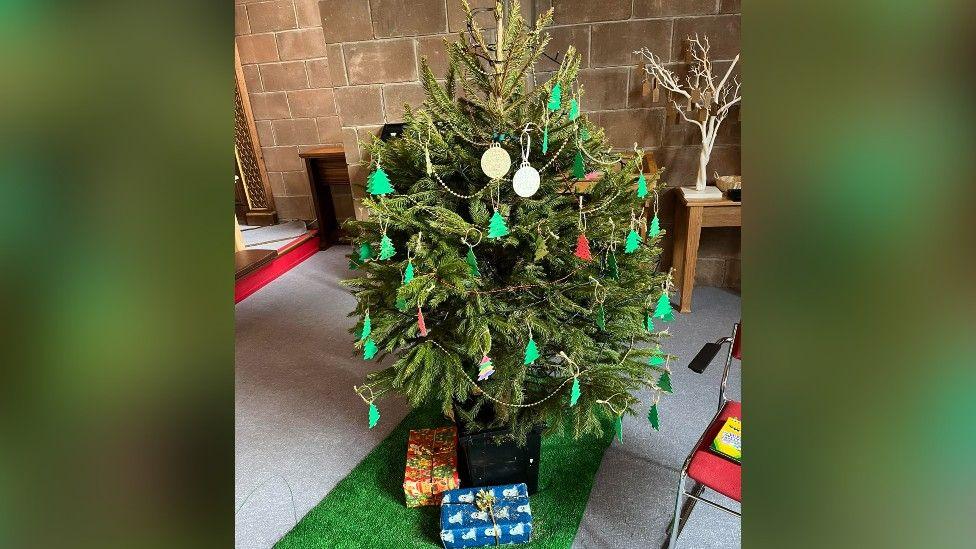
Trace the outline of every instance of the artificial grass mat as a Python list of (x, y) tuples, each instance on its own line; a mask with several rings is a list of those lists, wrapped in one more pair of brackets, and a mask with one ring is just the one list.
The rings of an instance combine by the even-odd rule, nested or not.
[[(440, 547), (439, 506), (405, 507), (402, 486), (408, 434), (411, 429), (428, 428), (450, 424), (437, 409), (418, 409), (410, 412), (401, 423), (275, 546), (279, 549), (425, 548), (432, 549)], [(602, 439), (588, 438), (579, 440), (555, 435), (544, 437), (541, 448), (539, 490), (530, 500), (533, 516), (533, 540), (520, 546), (536, 549), (565, 549), (570, 547), (579, 527), (599, 465), (612, 438), (609, 434)]]

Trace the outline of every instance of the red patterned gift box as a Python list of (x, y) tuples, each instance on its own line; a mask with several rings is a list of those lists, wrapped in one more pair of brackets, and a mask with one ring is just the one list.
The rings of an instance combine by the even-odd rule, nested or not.
[(405, 502), (408, 507), (414, 507), (426, 505), (439, 505), (442, 493), (459, 487), (457, 468), (457, 432), (454, 426), (433, 429), (411, 430), (409, 434), (404, 483)]

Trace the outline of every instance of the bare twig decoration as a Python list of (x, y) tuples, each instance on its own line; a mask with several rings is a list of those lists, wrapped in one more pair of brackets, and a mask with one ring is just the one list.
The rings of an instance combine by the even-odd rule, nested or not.
[(688, 38), (692, 60), (683, 84), (672, 71), (664, 66), (664, 62), (646, 47), (634, 53), (643, 57), (648, 64), (643, 67), (645, 72), (670, 92), (670, 102), (684, 120), (697, 126), (700, 130), (702, 145), (695, 188), (700, 191), (705, 189), (707, 175), (706, 168), (720, 126), (728, 114), (731, 107), (741, 101), (741, 84), (737, 76), (731, 76), (740, 56), (735, 56), (725, 74), (720, 78), (715, 74), (709, 56), (710, 45), (707, 36), (701, 38), (696, 34), (694, 38)]

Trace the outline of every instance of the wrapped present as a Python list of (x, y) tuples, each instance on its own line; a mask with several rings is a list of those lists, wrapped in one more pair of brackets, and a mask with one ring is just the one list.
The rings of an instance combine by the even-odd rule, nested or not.
[(457, 432), (455, 426), (433, 429), (411, 430), (409, 434), (404, 482), (403, 483), (406, 505), (410, 507), (440, 504), (440, 493), (459, 487), (457, 467)]
[(441, 505), (441, 541), (446, 549), (491, 546), (529, 542), (532, 530), (532, 517), (526, 484), (520, 483), (481, 488), (465, 488), (448, 491), (443, 494)]

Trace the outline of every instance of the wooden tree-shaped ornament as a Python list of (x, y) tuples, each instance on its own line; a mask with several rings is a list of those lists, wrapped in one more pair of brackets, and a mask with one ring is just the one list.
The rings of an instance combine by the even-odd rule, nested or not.
[(686, 199), (721, 199), (721, 191), (716, 187), (706, 187), (707, 166), (719, 128), (733, 106), (741, 101), (741, 85), (737, 76), (731, 75), (739, 59), (739, 54), (732, 60), (724, 75), (719, 78), (714, 72), (709, 56), (710, 45), (707, 36), (701, 39), (697, 36), (688, 39), (692, 60), (683, 83), (670, 69), (666, 68), (663, 60), (645, 47), (633, 53), (641, 56), (649, 64), (643, 68), (652, 78), (672, 94), (671, 104), (684, 120), (698, 126), (702, 143), (695, 187), (681, 187)]

